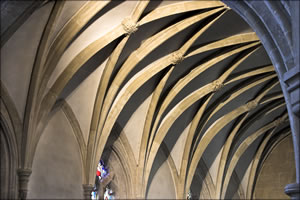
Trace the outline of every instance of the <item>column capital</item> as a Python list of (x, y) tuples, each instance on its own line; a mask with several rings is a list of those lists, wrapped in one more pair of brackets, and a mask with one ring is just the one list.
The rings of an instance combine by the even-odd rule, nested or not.
[(290, 196), (292, 200), (299, 200), (300, 198), (300, 184), (298, 183), (294, 183), (286, 185), (285, 189), (285, 193)]
[(29, 177), (31, 175), (32, 171), (31, 169), (25, 169), (21, 168), (17, 170), (18, 176), (21, 177)]
[(31, 169), (18, 169), (17, 171), (19, 183), (19, 199), (21, 199), (22, 200), (27, 198), (28, 187), (28, 183), (30, 175), (31, 175), (32, 171)]
[(94, 187), (93, 185), (89, 184), (83, 184), (83, 187), (84, 199), (91, 199), (91, 193)]

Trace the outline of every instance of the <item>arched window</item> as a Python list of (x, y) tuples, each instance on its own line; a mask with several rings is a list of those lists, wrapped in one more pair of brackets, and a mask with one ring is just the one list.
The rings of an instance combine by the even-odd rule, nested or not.
[[(99, 188), (100, 182), (102, 182), (109, 174), (108, 168), (107, 168), (102, 160), (100, 160), (97, 166), (96, 176), (94, 188), (91, 194), (93, 200), (94, 199), (99, 199)], [(113, 190), (109, 190), (111, 191)], [(111, 193), (113, 192), (109, 192)]]
[(108, 176), (108, 170), (106, 166), (105, 166), (103, 161), (101, 160), (100, 160), (97, 167), (97, 170), (96, 174), (99, 180), (100, 181), (101, 181), (106, 177)]
[(107, 185), (104, 195), (104, 200), (113, 200), (114, 198), (114, 193), (112, 189), (110, 189)]

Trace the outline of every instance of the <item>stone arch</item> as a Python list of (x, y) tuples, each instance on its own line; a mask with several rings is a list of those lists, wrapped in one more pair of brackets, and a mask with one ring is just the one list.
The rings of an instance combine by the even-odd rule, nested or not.
[[(241, 16), (251, 27), (256, 33), (260, 39), (266, 50), (269, 56), (272, 61), (280, 79), (282, 80), (284, 73), (293, 66), (294, 60), (293, 62), (291, 43), (291, 26), (288, 22), (288, 20), (284, 9), (280, 9), (281, 6), (279, 1), (275, 1), (271, 3), (266, 1), (255, 1), (251, 2), (247, 1), (229, 1), (223, 0), (223, 2), (231, 8)], [(273, 13), (277, 13), (274, 17)], [(264, 15), (260, 14), (264, 12)], [(273, 10), (272, 12), (271, 6)], [(268, 22), (272, 21), (272, 23)]]
[[(260, 171), (262, 165), (266, 157), (270, 154), (271, 150), (275, 146), (281, 141), (290, 135), (291, 135), (290, 129), (286, 129), (281, 132), (279, 132), (279, 135), (277, 134), (274, 135), (270, 134), (266, 137), (265, 137), (263, 141), (260, 145), (258, 151), (257, 150), (254, 160), (253, 158), (253, 162), (251, 165), (250, 173), (249, 175), (246, 196), (247, 199), (252, 199), (254, 190), (258, 175)], [(269, 141), (272, 144), (268, 144)]]
[[(272, 140), (269, 145), (265, 148), (262, 159), (258, 167), (257, 172), (252, 190), (251, 198), (264, 198), (265, 194), (272, 193), (268, 195), (270, 199), (272, 198), (289, 199), (287, 195), (285, 195), (283, 191), (283, 187), (288, 183), (295, 181), (295, 169), (292, 163), (294, 163), (293, 150), (291, 145), (292, 141), (292, 137), (285, 128), (272, 138)], [(273, 163), (271, 168), (270, 163)], [(268, 182), (264, 181), (268, 180)]]
[(199, 199), (209, 199), (214, 198), (215, 190), (215, 186), (213, 180), (209, 171), (209, 169), (206, 164), (204, 160), (202, 159), (200, 159), (199, 164), (199, 170), (197, 170), (197, 174), (201, 177), (203, 181), (202, 186), (200, 193)]
[(134, 178), (133, 174), (136, 169), (135, 160), (131, 147), (124, 132), (122, 131), (117, 141), (115, 141), (112, 147), (112, 151), (114, 152), (120, 163), (124, 172), (126, 180), (127, 187), (126, 198), (133, 198), (135, 195)]
[[(123, 92), (131, 91), (127, 84), (116, 84), (124, 82), (123, 77), (128, 76), (133, 81), (141, 80), (141, 84), (145, 84), (142, 76), (140, 80), (135, 76), (131, 77), (126, 70), (133, 65), (128, 61), (120, 70), (117, 77), (114, 82), (114, 75), (111, 66), (117, 65), (117, 61), (124, 46), (127, 42), (129, 36), (139, 25), (142, 30), (142, 25), (155, 20), (171, 15), (174, 10), (174, 14), (189, 12), (194, 10), (198, 10), (196, 6), (197, 0), (187, 3), (183, 1), (166, 7), (172, 12), (167, 11), (163, 12), (164, 7), (152, 10), (155, 12), (145, 12), (145, 19), (143, 12), (149, 1), (142, 1), (137, 8), (132, 17), (139, 23), (135, 24), (131, 19), (127, 18), (118, 27), (126, 30), (118, 30), (122, 32), (119, 43), (110, 57), (111, 63), (106, 65), (101, 80), (99, 84), (93, 112), (92, 120), (89, 137), (87, 144), (82, 139), (82, 133), (78, 122), (71, 108), (66, 104), (62, 103), (59, 108), (66, 116), (72, 127), (69, 131), (74, 131), (76, 139), (75, 143), (79, 144), (80, 151), (83, 165), (86, 165), (86, 169), (83, 170), (87, 180), (83, 184), (93, 184), (95, 165), (93, 165), (101, 155), (105, 147), (110, 146), (113, 154), (116, 159), (126, 159), (121, 161), (126, 172), (126, 176), (130, 177), (130, 184), (126, 184), (135, 186), (132, 193), (139, 197), (144, 197), (139, 193), (144, 194), (139, 189), (139, 181), (137, 180), (140, 174), (135, 175), (136, 166), (134, 164), (134, 156), (131, 161), (132, 149), (126, 145), (126, 136), (122, 140), (122, 132), (112, 144), (108, 138), (115, 133), (111, 130), (115, 120), (117, 124), (117, 118), (113, 120), (108, 118), (108, 114), (111, 113), (109, 108), (116, 102), (124, 100), (124, 103), (128, 102), (123, 99)], [(71, 17), (70, 21), (66, 23), (59, 33), (54, 38), (54, 42), (49, 47), (48, 54), (46, 47), (50, 40), (48, 37), (55, 23), (56, 16), (58, 16), (62, 5), (60, 6), (55, 3), (55, 7), (46, 26), (44, 35), (42, 37), (33, 68), (34, 68), (26, 105), (26, 110), (23, 125), (21, 121), (14, 120), (13, 107), (7, 106), (8, 114), (3, 114), (1, 109), (1, 114), (5, 115), (4, 119), (10, 124), (8, 118), (14, 126), (8, 127), (12, 130), (18, 126), (20, 131), (20, 138), (23, 137), (23, 146), (21, 150), (21, 139), (16, 135), (17, 146), (20, 146), (19, 152), (22, 152), (22, 161), (19, 166), (26, 169), (31, 167), (31, 163), (34, 156), (35, 147), (39, 140), (37, 136), (42, 133), (37, 131), (39, 123), (43, 126), (52, 111), (54, 104), (59, 104), (62, 102), (56, 102), (60, 99), (61, 90), (66, 87), (66, 83), (63, 78), (77, 77), (72, 72), (66, 74), (67, 76), (62, 75), (57, 80), (57, 85), (48, 91), (47, 84), (53, 73), (59, 59), (65, 51), (66, 47), (73, 42), (71, 38), (76, 38), (78, 34), (83, 33), (79, 29), (88, 27), (90, 18), (94, 18), (92, 21), (98, 17), (94, 17), (99, 10), (102, 10), (108, 2), (94, 2), (90, 2), (84, 5), (77, 14)], [(299, 128), (293, 114), (293, 100), (290, 95), (291, 91), (291, 85), (287, 86), (285, 76), (295, 64), (293, 58), (291, 31), (291, 11), (289, 6), (292, 5), (291, 1), (277, 1), (273, 3), (272, 1), (264, 2), (260, 2), (238, 1), (234, 2), (223, 0), (231, 7), (243, 17), (258, 34), (264, 45), (274, 65), (280, 80), (281, 85), (288, 108), (289, 112), (290, 121), (294, 136), (294, 142), (299, 140), (296, 134)], [(163, 64), (170, 65), (168, 64), (177, 65), (182, 59), (181, 51), (177, 51), (170, 55), (170, 60)], [(159, 37), (146, 36), (147, 41), (141, 41), (140, 56), (144, 57), (149, 54), (145, 51), (147, 44), (152, 44), (151, 40)], [(155, 110), (160, 111), (158, 106), (155, 105), (153, 109), (153, 116), (150, 116), (145, 127), (149, 126), (149, 131), (151, 131), (152, 120), (157, 119), (159, 124), (159, 117), (154, 117), (161, 115), (156, 115)], [(222, 85), (218, 80), (211, 82), (209, 92), (216, 92)], [(142, 150), (150, 150), (142, 153), (148, 157), (151, 152), (152, 138), (150, 141), (150, 145), (146, 144), (148, 137), (145, 137), (145, 144)], [(174, 96), (178, 93), (174, 92), (171, 98), (166, 98), (163, 93), (161, 99), (166, 99), (162, 107), (169, 105)], [(82, 13), (86, 13), (90, 16), (83, 19), (87, 21), (78, 21), (79, 24), (74, 23), (80, 18)], [(135, 61), (135, 54), (132, 53), (129, 60), (134, 61), (135, 65), (140, 61), (140, 58)], [(81, 62), (85, 62), (90, 56), (91, 52), (87, 52), (86, 58), (78, 59)], [(175, 80), (182, 83), (184, 81), (190, 82), (192, 78), (190, 76), (186, 79)], [(182, 30), (186, 30), (184, 27), (189, 24), (189, 20), (182, 23)], [(172, 172), (173, 182), (176, 178), (176, 167)], [(168, 80), (171, 73), (174, 67), (173, 65), (171, 70), (165, 76)], [(112, 86), (117, 86), (116, 92), (109, 84), (110, 79), (113, 84)], [(163, 90), (160, 86), (166, 84), (162, 81), (156, 89)], [(219, 2), (225, 10), (230, 10), (228, 6), (224, 6), (222, 2)], [(159, 139), (154, 145), (160, 145), (164, 142)], [(169, 164), (169, 168), (172, 168), (173, 162), (171, 156)], [(183, 192), (177, 192), (179, 197), (184, 197)], [(149, 75), (145, 69), (141, 73)], [(186, 148), (187, 158), (190, 148)], [(152, 169), (151, 161), (147, 168)], [(82, 68), (83, 64), (80, 64), (76, 67)], [(274, 71), (273, 66), (267, 69)], [(295, 148), (297, 153), (298, 146), (296, 143)], [(194, 120), (196, 125), (200, 120)], [(192, 134), (197, 130), (192, 128)], [(144, 173), (142, 165), (140, 172)], [(179, 88), (184, 87), (184, 84), (181, 84)], [(159, 61), (153, 65), (164, 62)], [(132, 84), (136, 90), (137, 85)], [(185, 102), (192, 104), (191, 100)], [(155, 132), (149, 136), (154, 137)], [(199, 134), (195, 139), (201, 138)], [(116, 96), (118, 101), (113, 101)], [(43, 94), (49, 94), (44, 98)], [(156, 124), (154, 124), (154, 132), (156, 128)], [(102, 128), (107, 131), (101, 132)], [(137, 161), (139, 163), (143, 163), (144, 157), (141, 162)], [(177, 187), (183, 186), (179, 183)], [(157, 97), (163, 92), (160, 91)], [(174, 121), (170, 116), (169, 120)], [(137, 19), (141, 17), (141, 22)], [(277, 76), (273, 72), (272, 76)], [(154, 97), (150, 104), (154, 102)], [(206, 119), (202, 122), (206, 124)], [(99, 153), (97, 149), (100, 145)], [(136, 176), (131, 178), (131, 174)], [(13, 131), (18, 134), (17, 130)], [(245, 35), (241, 38), (245, 39)], [(255, 40), (259, 40), (256, 36)], [(161, 69), (165, 69), (164, 65)], [(297, 169), (299, 173), (299, 165)], [(157, 46), (152, 49), (157, 49)], [(121, 91), (118, 94), (117, 90)], [(234, 176), (235, 171), (232, 172)], [(23, 130), (23, 136), (21, 134)], [(185, 145), (189, 147), (191, 145)], [(182, 159), (184, 163), (186, 161)], [(123, 128), (122, 126), (120, 133)], [(178, 32), (178, 30), (173, 32)], [(203, 107), (203, 112), (205, 111)], [(40, 120), (45, 118), (45, 120)]]
[(101, 158), (104, 162), (108, 168), (109, 175), (100, 183), (98, 193), (100, 199), (103, 197), (105, 189), (107, 185), (115, 192), (115, 198), (119, 198), (123, 199), (134, 198), (136, 195), (138, 188), (136, 188), (134, 172), (136, 171), (136, 162), (133, 153), (132, 149), (123, 130), (117, 122), (111, 133), (107, 143), (103, 152)]
[(14, 137), (14, 133), (10, 130), (8, 125), (1, 112), (0, 121), (0, 134), (1, 157), (1, 199), (13, 199), (17, 198), (17, 177), (18, 157), (19, 159), (16, 141)]
[(85, 167), (86, 159), (86, 155), (87, 149), (86, 144), (84, 140), (83, 134), (79, 123), (72, 109), (68, 103), (64, 100), (62, 99), (58, 101), (55, 106), (54, 109), (62, 109), (62, 110), (69, 122), (73, 130), (74, 135), (78, 144), (78, 148), (79, 148), (82, 166), (82, 180), (84, 184), (86, 181)]
[[(48, 123), (43, 127), (41, 127), (42, 137), (39, 139), (34, 157), (32, 171), (28, 185), (28, 198), (52, 198), (57, 195), (61, 198), (73, 198), (78, 197), (82, 198), (82, 185), (84, 182), (84, 163), (78, 138), (74, 129), (74, 123), (70, 122), (70, 118), (62, 106), (58, 104), (49, 114), (47, 119)], [(44, 184), (40, 185), (40, 180), (44, 180)], [(63, 124), (66, 124), (65, 128), (61, 128)]]
[(178, 183), (179, 183), (179, 179), (178, 172), (175, 165), (174, 161), (166, 144), (164, 143), (166, 142), (163, 142), (161, 147), (163, 152), (167, 158), (166, 162), (168, 163), (169, 169), (171, 173), (174, 185), (175, 193), (176, 191), (176, 198), (180, 198), (179, 193), (178, 194), (179, 190), (179, 186), (180, 187)]
[[(1, 119), (6, 123), (8, 130), (10, 130), (12, 134), (12, 135), (9, 136), (14, 138), (16, 144), (17, 152), (18, 159), (22, 158), (21, 157), (20, 153), (22, 138), (22, 124), (21, 120), (14, 103), (9, 94), (1, 80), (1, 99), (0, 97), (1, 108), (0, 113), (1, 111)], [(18, 160), (18, 161), (20, 164), (21, 160)]]
[(277, 73), (285, 100), (290, 121), (290, 125), (292, 132), (295, 156), (296, 176), (296, 184), (289, 185), (284, 190), (292, 195), (297, 194), (299, 198), (300, 169), (299, 148), (299, 115), (300, 107), (299, 86), (300, 84), (299, 77), (300, 72), (299, 67), (299, 1), (237, 1), (221, 0), (227, 5), (240, 15), (251, 27), (256, 32), (267, 52), (272, 62)]
[(17, 140), (15, 136), (15, 129), (13, 123), (12, 125), (11, 117), (1, 97), (1, 102), (0, 125), (0, 130), (1, 162), (1, 199), (13, 199), (17, 198), (17, 188), (18, 190), (17, 181), (17, 170), (19, 163), (19, 154)]

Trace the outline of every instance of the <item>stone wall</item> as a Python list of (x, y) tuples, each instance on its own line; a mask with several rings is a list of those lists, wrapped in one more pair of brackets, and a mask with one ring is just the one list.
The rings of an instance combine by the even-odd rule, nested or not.
[(257, 182), (255, 187), (254, 196), (255, 199), (290, 199), (284, 192), (284, 187), (288, 184), (294, 182), (296, 178), (295, 169), (294, 153), (293, 148), (292, 136), (290, 135), (285, 138), (276, 145), (263, 164), (262, 168), (258, 176)]

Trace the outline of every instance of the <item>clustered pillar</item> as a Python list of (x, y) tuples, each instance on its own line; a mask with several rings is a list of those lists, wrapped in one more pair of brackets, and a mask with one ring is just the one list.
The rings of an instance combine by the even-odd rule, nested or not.
[(299, 128), (300, 114), (300, 71), (299, 56), (300, 40), (299, 38), (300, 34), (299, 17), (300, 17), (299, 13), (299, 9), (300, 5), (299, 1), (291, 1), (290, 4), (291, 4), (292, 24), (293, 47), (294, 61), (295, 66), (287, 71), (284, 75), (284, 80), (287, 86), (287, 90), (289, 94), (290, 100), (290, 107), (291, 105), (293, 115), (291, 121), (291, 126), (293, 134), (293, 139), (295, 156), (296, 172), (296, 183), (288, 184), (285, 188), (285, 193), (293, 199), (300, 199), (300, 154), (299, 156), (300, 146), (299, 148), (300, 138), (299, 134), (300, 130)]

